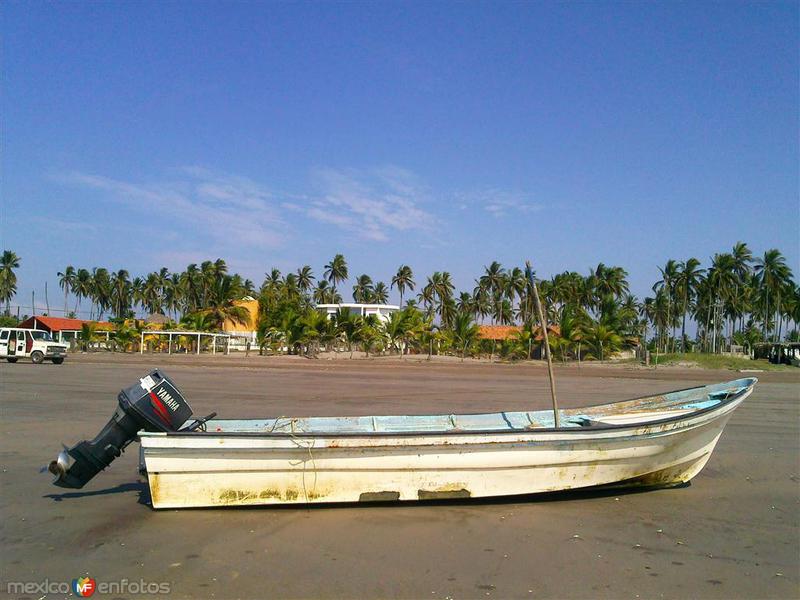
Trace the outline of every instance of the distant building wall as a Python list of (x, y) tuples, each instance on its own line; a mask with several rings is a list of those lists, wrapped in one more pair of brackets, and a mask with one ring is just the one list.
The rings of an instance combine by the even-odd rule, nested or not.
[(245, 308), (248, 312), (248, 316), (245, 323), (241, 323), (235, 322), (229, 319), (223, 323), (222, 330), (226, 333), (237, 336), (231, 339), (231, 348), (242, 346), (243, 348), (249, 340), (253, 345), (256, 341), (259, 317), (259, 301), (249, 297), (235, 302), (234, 305)]
[(400, 310), (400, 307), (396, 305), (374, 304), (350, 303), (342, 303), (338, 304), (321, 304), (317, 305), (317, 309), (325, 311), (329, 319), (341, 309), (346, 310), (355, 315), (363, 316), (376, 315), (380, 321), (384, 322), (388, 320), (390, 314)]

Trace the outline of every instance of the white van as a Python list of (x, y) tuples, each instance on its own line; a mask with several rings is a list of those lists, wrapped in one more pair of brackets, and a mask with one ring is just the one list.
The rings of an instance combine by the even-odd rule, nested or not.
[(50, 360), (55, 364), (62, 364), (66, 356), (67, 346), (54, 342), (49, 332), (39, 330), (16, 328), (0, 328), (0, 358), (6, 358), (7, 362), (16, 363), (19, 358), (30, 358), (33, 363), (39, 364), (46, 360)]

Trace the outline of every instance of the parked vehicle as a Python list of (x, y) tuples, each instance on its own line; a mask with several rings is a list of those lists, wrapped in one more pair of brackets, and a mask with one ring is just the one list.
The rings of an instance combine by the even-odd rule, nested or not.
[(55, 343), (49, 332), (40, 330), (16, 328), (0, 328), (0, 358), (4, 358), (11, 363), (16, 363), (19, 358), (30, 358), (33, 363), (39, 364), (46, 360), (50, 360), (55, 364), (63, 364), (67, 353), (66, 345)]

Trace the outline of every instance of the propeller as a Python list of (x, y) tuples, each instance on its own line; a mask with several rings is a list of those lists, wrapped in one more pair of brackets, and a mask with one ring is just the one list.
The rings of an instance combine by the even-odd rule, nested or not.
[(56, 481), (64, 475), (69, 467), (70, 458), (68, 452), (68, 447), (62, 443), (62, 451), (58, 454), (56, 459), (52, 461), (45, 467), (41, 468), (40, 472), (48, 471), (54, 475), (55, 477), (54, 481)]

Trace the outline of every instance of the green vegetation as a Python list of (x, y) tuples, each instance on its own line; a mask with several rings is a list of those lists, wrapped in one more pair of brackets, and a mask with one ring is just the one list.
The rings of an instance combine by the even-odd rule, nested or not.
[(672, 353), (658, 356), (658, 365), (668, 365), (689, 364), (708, 369), (749, 370), (781, 371), (795, 369), (786, 365), (777, 365), (769, 363), (766, 359), (757, 360), (716, 354), (698, 353), (689, 353), (683, 354)]
[(10, 301), (16, 293), (17, 289), (17, 279), (14, 269), (19, 268), (20, 264), (20, 259), (15, 253), (9, 250), (4, 250), (0, 259), (0, 303), (5, 303), (5, 312), (6, 316), (10, 316)]
[[(124, 327), (137, 312), (162, 313), (171, 319), (165, 327), (217, 332), (225, 322), (247, 323), (249, 314), (237, 301), (249, 296), (259, 301), (257, 336), (261, 351), (314, 354), (327, 349), (389, 353), (451, 354), (461, 357), (485, 355), (513, 360), (529, 358), (540, 352), (542, 341), (533, 307), (532, 284), (536, 274), (529, 266), (507, 268), (496, 261), (484, 267), (471, 290), (458, 292), (448, 271), (436, 271), (418, 284), (409, 265), (400, 265), (388, 286), (366, 274), (356, 276), (350, 289), (356, 302), (385, 304), (392, 289), (398, 289), (402, 309), (384, 322), (340, 311), (331, 320), (316, 310), (316, 305), (341, 303), (350, 274), (345, 256), (337, 254), (325, 265), (319, 280), (308, 265), (284, 275), (279, 269), (268, 270), (260, 287), (236, 274), (229, 274), (224, 259), (188, 265), (182, 273), (171, 273), (165, 268), (132, 279), (128, 271), (67, 267), (57, 275), (64, 294), (64, 311), (81, 312), (81, 304), (89, 302), (89, 320), (109, 318)], [(624, 350), (645, 347), (664, 364), (666, 355), (677, 355), (704, 365), (738, 366), (726, 358), (711, 359), (736, 345), (750, 351), (757, 343), (799, 339), (800, 291), (782, 253), (774, 248), (755, 258), (746, 244), (738, 241), (730, 252), (715, 254), (705, 268), (697, 258), (665, 261), (651, 295), (640, 301), (629, 292), (628, 273), (620, 266), (597, 265), (585, 275), (569, 270), (539, 282), (554, 357), (559, 361), (606, 360)], [(0, 264), (0, 300), (7, 308), (17, 289), (16, 271), (20, 257), (6, 249)], [(480, 336), (478, 324), (516, 325), (511, 335)], [(119, 348), (132, 347), (137, 331), (121, 331), (117, 337)]]

